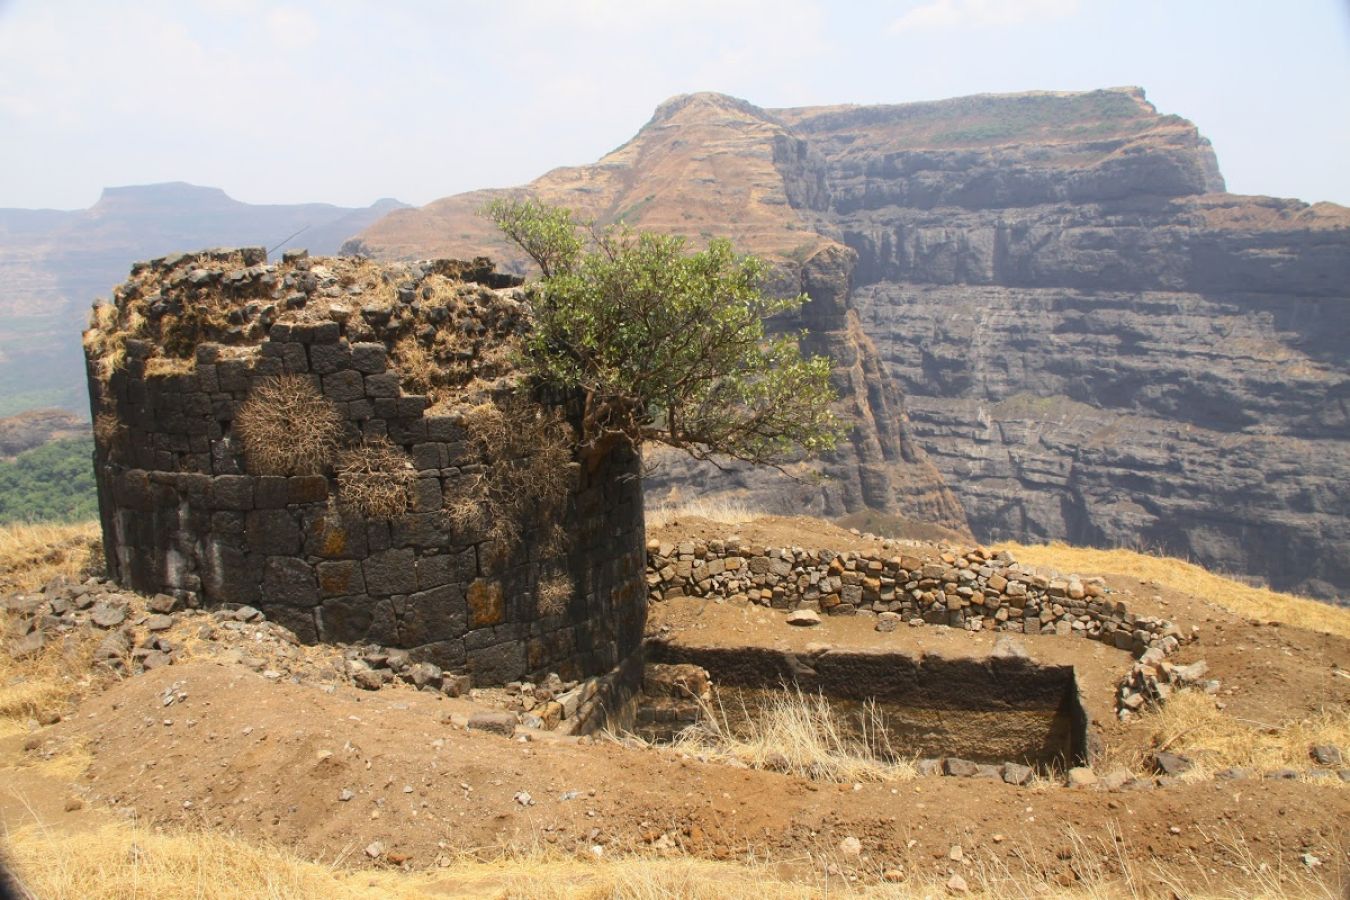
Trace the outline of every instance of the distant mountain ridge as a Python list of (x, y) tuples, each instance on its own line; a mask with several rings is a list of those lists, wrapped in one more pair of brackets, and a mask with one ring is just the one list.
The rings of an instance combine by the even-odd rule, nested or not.
[(346, 208), (329, 204), (255, 205), (233, 200), (222, 189), (176, 182), (160, 184), (106, 188), (97, 203), (85, 210), (63, 211), (0, 208), (0, 416), (40, 406), (58, 406), (75, 410), (86, 409), (79, 338), (90, 302), (124, 279), (131, 264), (137, 260), (210, 246), (279, 245), (306, 247), (317, 253), (335, 253), (344, 241), (403, 203), (385, 198), (366, 208)]
[(517, 189), (476, 191), (390, 214), (360, 235), (377, 256), (402, 257), (487, 253), (523, 269), (524, 262), (475, 211), (490, 197), (527, 192), (597, 219), (701, 238), (715, 233), (778, 262), (783, 290), (805, 289), (812, 297), (796, 324), (808, 328), (806, 346), (832, 354), (847, 413), (860, 425), (819, 486), (788, 486), (745, 472), (724, 474), (676, 463), (650, 482), (654, 493), (729, 493), (777, 508), (829, 515), (869, 508), (916, 518), (963, 519), (980, 539), (1066, 540), (1076, 544), (1146, 546), (1324, 598), (1350, 597), (1350, 253), (1350, 210), (1333, 204), (1227, 194), (1214, 150), (1191, 121), (1158, 113), (1138, 87), (1073, 93), (1036, 92), (895, 105), (764, 109), (722, 94), (691, 94), (666, 100), (633, 139), (592, 165), (556, 169)]

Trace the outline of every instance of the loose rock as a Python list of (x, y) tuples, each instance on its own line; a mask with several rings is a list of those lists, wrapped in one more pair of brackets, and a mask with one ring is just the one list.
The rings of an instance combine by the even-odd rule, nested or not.
[(1192, 769), (1194, 765), (1192, 761), (1181, 755), (1163, 751), (1155, 751), (1152, 755), (1152, 764), (1157, 773), (1168, 776), (1178, 776)]
[(514, 713), (506, 712), (479, 712), (472, 715), (468, 720), (467, 727), (472, 730), (479, 730), (508, 737), (513, 735), (517, 724), (517, 718)]

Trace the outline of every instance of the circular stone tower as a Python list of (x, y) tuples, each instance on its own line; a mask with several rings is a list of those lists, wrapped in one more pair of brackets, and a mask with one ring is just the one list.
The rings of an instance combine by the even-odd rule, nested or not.
[(530, 391), (513, 368), (516, 348), (531, 319), (518, 279), (495, 272), (488, 260), (382, 264), (354, 258), (312, 259), (297, 251), (270, 265), (261, 247), (175, 255), (135, 265), (110, 302), (96, 305), (85, 342), (96, 443), (95, 466), (109, 572), (123, 585), (143, 592), (172, 592), (192, 606), (256, 606), (305, 641), (366, 642), (409, 650), (412, 656), (491, 684), (555, 671), (567, 679), (602, 673), (627, 658), (640, 645), (646, 610), (640, 458), (628, 448), (613, 452), (595, 467), (575, 463), (574, 404)]

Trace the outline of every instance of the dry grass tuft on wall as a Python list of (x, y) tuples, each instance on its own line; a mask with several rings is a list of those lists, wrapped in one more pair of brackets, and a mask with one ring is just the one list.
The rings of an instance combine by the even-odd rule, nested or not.
[[(517, 545), (526, 530), (539, 523), (558, 522), (573, 484), (574, 433), (560, 410), (545, 408), (515, 397), (498, 402), (481, 403), (464, 414), (468, 433), (488, 463), (485, 474), (464, 492), (464, 502), (448, 510), (452, 516), (468, 513), (468, 501), (475, 502), (488, 529), (488, 538), (509, 545)], [(543, 536), (544, 556), (560, 553), (566, 537), (555, 527)]]
[(407, 512), (409, 505), (409, 493), (416, 475), (408, 453), (384, 437), (369, 439), (360, 446), (341, 453), (336, 468), (339, 500), (365, 517), (377, 519), (393, 519)]
[(103, 411), (98, 413), (94, 420), (93, 427), (93, 432), (96, 442), (103, 447), (108, 447), (118, 438), (124, 428), (112, 412)]
[(392, 354), (404, 389), (412, 393), (426, 395), (434, 400), (437, 396), (436, 389), (442, 379), (443, 366), (438, 362), (432, 349), (425, 346), (414, 336), (409, 335), (395, 345)]
[(540, 580), (536, 590), (536, 607), (540, 616), (550, 616), (559, 615), (566, 611), (567, 605), (572, 596), (574, 591), (571, 579), (564, 575), (554, 575)]
[(253, 389), (235, 417), (234, 430), (240, 437), (250, 471), (257, 475), (304, 475), (321, 474), (332, 465), (341, 432), (342, 420), (336, 407), (323, 397), (310, 379), (296, 375), (284, 375), (268, 381)]

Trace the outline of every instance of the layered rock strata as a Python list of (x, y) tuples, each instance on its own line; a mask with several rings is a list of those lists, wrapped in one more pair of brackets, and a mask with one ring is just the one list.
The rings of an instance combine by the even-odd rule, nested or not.
[[(884, 364), (907, 397), (910, 430), (959, 497), (980, 539), (1063, 540), (1078, 544), (1140, 546), (1188, 557), (1216, 570), (1250, 574), (1277, 587), (1334, 599), (1350, 590), (1350, 419), (1345, 343), (1350, 337), (1350, 212), (1338, 206), (1226, 195), (1212, 148), (1185, 119), (1158, 115), (1136, 89), (1082, 95), (994, 97), (897, 107), (781, 110), (776, 113), (820, 155), (828, 200), (813, 207), (814, 222), (858, 253), (853, 303)], [(965, 123), (941, 132), (947, 118)]]

